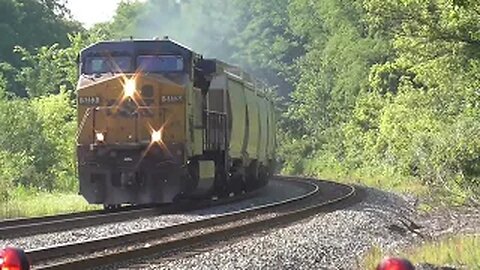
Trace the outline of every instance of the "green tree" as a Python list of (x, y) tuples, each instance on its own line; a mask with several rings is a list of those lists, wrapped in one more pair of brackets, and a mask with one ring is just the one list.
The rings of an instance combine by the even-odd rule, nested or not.
[(290, 0), (272, 1), (266, 1), (254, 0), (252, 1), (235, 1), (235, 18), (237, 26), (236, 34), (231, 36), (233, 43), (233, 50), (232, 61), (238, 63), (261, 79), (276, 87), (281, 96), (287, 96), (292, 90), (292, 82), (298, 78), (297, 73), (296, 62), (305, 52), (304, 46), (306, 41), (303, 36), (295, 34), (290, 27), (289, 10)]
[(385, 1), (375, 0), (351, 1), (335, 0), (317, 1), (293, 0), (288, 3), (290, 29), (294, 36), (300, 36), (305, 42), (305, 53), (298, 62), (297, 68), (299, 74), (288, 110), (281, 122), (282, 128), (280, 154), (286, 159), (286, 169), (291, 172), (302, 173), (321, 173), (334, 166), (338, 173), (363, 173), (367, 168), (402, 177), (413, 177), (426, 183), (452, 190), (478, 190), (480, 171), (477, 165), (480, 155), (474, 134), (478, 128), (479, 105), (478, 101), (480, 54), (479, 4), (475, 1), (431, 0), (427, 1), (389, 0)]
[(27, 159), (32, 162), (21, 169), (20, 177), (12, 180), (15, 184), (21, 184), (34, 186), (48, 189), (52, 188), (54, 179), (51, 179), (48, 174), (48, 170), (55, 160), (54, 151), (53, 147), (42, 135), (42, 127), (37, 115), (30, 105), (28, 100), (17, 99), (11, 100), (0, 100), (0, 139), (1, 145), (0, 150), (5, 151), (12, 155), (22, 157), (21, 160)]
[(75, 89), (78, 78), (78, 67), (77, 58), (81, 49), (98, 41), (106, 39), (102, 32), (96, 31), (97, 32), (70, 34), (68, 35), (71, 45), (65, 48), (60, 48), (58, 43), (50, 46), (44, 46), (37, 49), (32, 53), (21, 47), (16, 47), (16, 52), (22, 55), (22, 60), (25, 66), (20, 69), (17, 74), (16, 81), (24, 86), (29, 97), (36, 97), (44, 95), (59, 93), (62, 88), (64, 88), (72, 93)]
[[(363, 115), (355, 113), (346, 127), (346, 151), (352, 158), (346, 163), (351, 165), (354, 159), (357, 166), (386, 166), (394, 169), (398, 175), (413, 176), (427, 183), (453, 190), (457, 187), (466, 190), (479, 188), (479, 172), (477, 164), (480, 156), (474, 134), (478, 128), (479, 107), (478, 102), (479, 77), (478, 28), (477, 23), (479, 14), (475, 11), (478, 5), (460, 7), (453, 5), (451, 1), (380, 1), (373, 0), (364, 2), (370, 27), (380, 35), (391, 40), (393, 51), (384, 64), (374, 65), (370, 70), (369, 89), (361, 94), (360, 100), (385, 100), (375, 107), (375, 113)], [(356, 102), (355, 112), (363, 112), (367, 108), (364, 102)]]
[(73, 191), (77, 189), (76, 170), (75, 143), (76, 122), (75, 119), (76, 114), (69, 93), (63, 91), (58, 94), (40, 97), (32, 100), (31, 105), (37, 113), (39, 121), (41, 125), (42, 137), (44, 137), (48, 144), (52, 146), (52, 152), (55, 162), (50, 165), (49, 172), (54, 178), (55, 182), (53, 188), (65, 191)]
[[(365, 14), (359, 2), (335, 0), (321, 1), (293, 1), (289, 8), (292, 29), (296, 35), (307, 38), (306, 53), (299, 62), (298, 67), (300, 75), (296, 84), (296, 89), (292, 95), (292, 104), (289, 108), (288, 117), (294, 120), (303, 122), (306, 127), (309, 136), (336, 137), (335, 133), (349, 118), (356, 101), (359, 92), (367, 87), (369, 70), (373, 64), (382, 62), (389, 49), (386, 42), (368, 33), (366, 26), (362, 24), (362, 19)], [(295, 14), (303, 14), (303, 16), (295, 16)]]
[(180, 1), (170, 0), (160, 2), (151, 0), (144, 2), (122, 2), (119, 6), (112, 22), (96, 25), (93, 29), (108, 32), (115, 38), (124, 38), (131, 37), (150, 38), (167, 36), (182, 43), (207, 57), (212, 57), (241, 66), (258, 77), (271, 84), (278, 86), (284, 96), (291, 90), (291, 85), (287, 81), (287, 77), (296, 73), (292, 70), (294, 61), (303, 53), (302, 40), (293, 35), (289, 29), (287, 8), (290, 1), (284, 0), (275, 2), (267, 1), (226, 1), (218, 0)]
[(33, 0), (2, 0), (0, 3), (0, 29), (3, 38), (0, 41), (0, 59), (15, 66), (19, 65), (19, 59), (13, 53), (13, 47), (19, 45), (29, 50), (42, 46), (58, 42), (64, 46), (68, 45), (67, 33), (73, 31), (77, 31), (81, 29), (79, 24), (66, 18), (69, 12), (62, 3), (62, 1), (46, 0), (39, 1)]

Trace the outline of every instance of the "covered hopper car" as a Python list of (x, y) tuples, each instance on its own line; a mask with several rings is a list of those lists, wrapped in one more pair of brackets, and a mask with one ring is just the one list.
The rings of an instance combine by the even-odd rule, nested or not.
[(191, 196), (220, 196), (252, 190), (265, 185), (273, 170), (275, 151), (275, 118), (273, 104), (265, 95), (259, 83), (241, 70), (214, 59), (207, 59), (180, 44), (166, 39), (99, 42), (82, 50), (79, 56), (79, 80), (77, 90), (78, 120), (77, 145), (78, 170), (81, 193), (89, 203), (102, 204), (109, 208), (117, 207), (124, 204), (151, 204), (172, 202), (179, 198)]

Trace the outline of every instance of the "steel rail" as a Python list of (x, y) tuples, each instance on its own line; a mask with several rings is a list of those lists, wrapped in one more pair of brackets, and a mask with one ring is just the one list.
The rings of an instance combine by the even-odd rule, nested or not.
[(157, 215), (175, 213), (200, 209), (242, 200), (256, 195), (259, 190), (232, 197), (224, 198), (216, 200), (204, 200), (184, 201), (174, 204), (169, 204), (157, 206), (141, 207), (127, 207), (111, 211), (101, 210), (89, 211), (51, 216), (5, 220), (0, 221), (0, 239), (9, 239), (38, 234), (49, 233), (99, 225), (109, 223), (120, 222), (142, 217), (156, 216)]
[(105, 224), (108, 223), (120, 222), (142, 217), (146, 217), (195, 210), (244, 199), (257, 193), (253, 192), (237, 196), (215, 200), (182, 201), (176, 204), (169, 204), (157, 206), (143, 207), (127, 207), (111, 211), (102, 210), (90, 211), (76, 213), (42, 217), (10, 220), (0, 221), (0, 239), (9, 239), (26, 236), (45, 233), (49, 233)]
[[(346, 203), (343, 207), (352, 203), (357, 194), (355, 187), (326, 181), (322, 182), (325, 186), (330, 185), (329, 190), (320, 190), (318, 184), (311, 192), (283, 201), (255, 207), (207, 219), (156, 229), (143, 231), (109, 238), (42, 249), (27, 251), (28, 256), (35, 263), (44, 262), (70, 254), (97, 252), (110, 248), (141, 243), (150, 243), (147, 245), (143, 245), (118, 252), (91, 256), (87, 255), (81, 259), (72, 259), (54, 264), (45, 264), (35, 268), (44, 270), (61, 269), (81, 269), (119, 262), (129, 259), (193, 245), (204, 242), (238, 236), (238, 234), (287, 223), (307, 217), (322, 210), (326, 211), (342, 207), (342, 202)], [(265, 214), (266, 218), (258, 217)], [(306, 182), (314, 184), (312, 180)], [(216, 226), (221, 228), (213, 230)], [(173, 235), (178, 238), (171, 239)], [(200, 232), (203, 228), (206, 232)], [(178, 237), (183, 234), (187, 236)], [(333, 195), (329, 193), (339, 193)], [(273, 210), (275, 214), (271, 216)], [(156, 239), (154, 244), (152, 239)]]
[(73, 213), (62, 214), (56, 215), (42, 216), (30, 218), (22, 218), (8, 219), (0, 220), (0, 228), (25, 225), (37, 223), (44, 222), (54, 221), (69, 218), (74, 218), (86, 216), (90, 215), (99, 214), (105, 213), (105, 210), (94, 210), (90, 211), (85, 211)]
[[(312, 195), (318, 192), (318, 186), (310, 186), (309, 192), (288, 199), (259, 206), (256, 206), (245, 209), (227, 213), (213, 218), (208, 218), (192, 222), (182, 223), (175, 225), (154, 229), (141, 231), (117, 236), (98, 239), (90, 241), (55, 246), (27, 251), (29, 258), (33, 261), (42, 261), (56, 257), (60, 252), (62, 255), (73, 254), (86, 250), (94, 250), (99, 248), (103, 249), (116, 246), (141, 240), (147, 240), (154, 237), (166, 236), (195, 229), (208, 227), (214, 225), (233, 221), (263, 210), (267, 210), (273, 207), (283, 205), (303, 199)], [(305, 182), (291, 182), (293, 184), (306, 186)]]
[(95, 225), (100, 225), (106, 223), (119, 222), (140, 217), (162, 214), (170, 210), (174, 210), (172, 206), (165, 206), (164, 207), (135, 209), (126, 209), (114, 212), (100, 211), (83, 212), (71, 214), (35, 218), (6, 221), (0, 224), (0, 239), (8, 239), (38, 234), (55, 232), (74, 229), (84, 227)]

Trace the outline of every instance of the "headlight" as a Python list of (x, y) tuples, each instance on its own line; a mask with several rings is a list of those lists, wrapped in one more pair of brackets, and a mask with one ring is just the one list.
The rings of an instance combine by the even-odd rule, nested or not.
[(151, 135), (151, 138), (152, 142), (157, 142), (157, 143), (161, 142), (162, 138), (162, 133), (159, 129), (159, 131), (153, 131)]
[(101, 132), (96, 132), (95, 134), (95, 138), (97, 142), (104, 142), (105, 138), (105, 135)]
[(128, 79), (125, 81), (124, 88), (124, 95), (127, 97), (133, 97), (136, 91), (136, 83), (134, 79)]

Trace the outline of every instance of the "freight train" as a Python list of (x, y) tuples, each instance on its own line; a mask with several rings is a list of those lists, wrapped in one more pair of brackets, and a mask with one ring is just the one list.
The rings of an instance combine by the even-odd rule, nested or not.
[(250, 191), (265, 185), (274, 168), (276, 123), (273, 102), (266, 97), (263, 86), (240, 69), (214, 59), (207, 59), (188, 48), (168, 38), (164, 39), (108, 41), (96, 43), (82, 50), (78, 56), (79, 76), (77, 92), (78, 127), (77, 136), (77, 152), (80, 193), (91, 204), (102, 204), (107, 208), (115, 208), (124, 205), (136, 205), (170, 203), (185, 197), (226, 196)]

